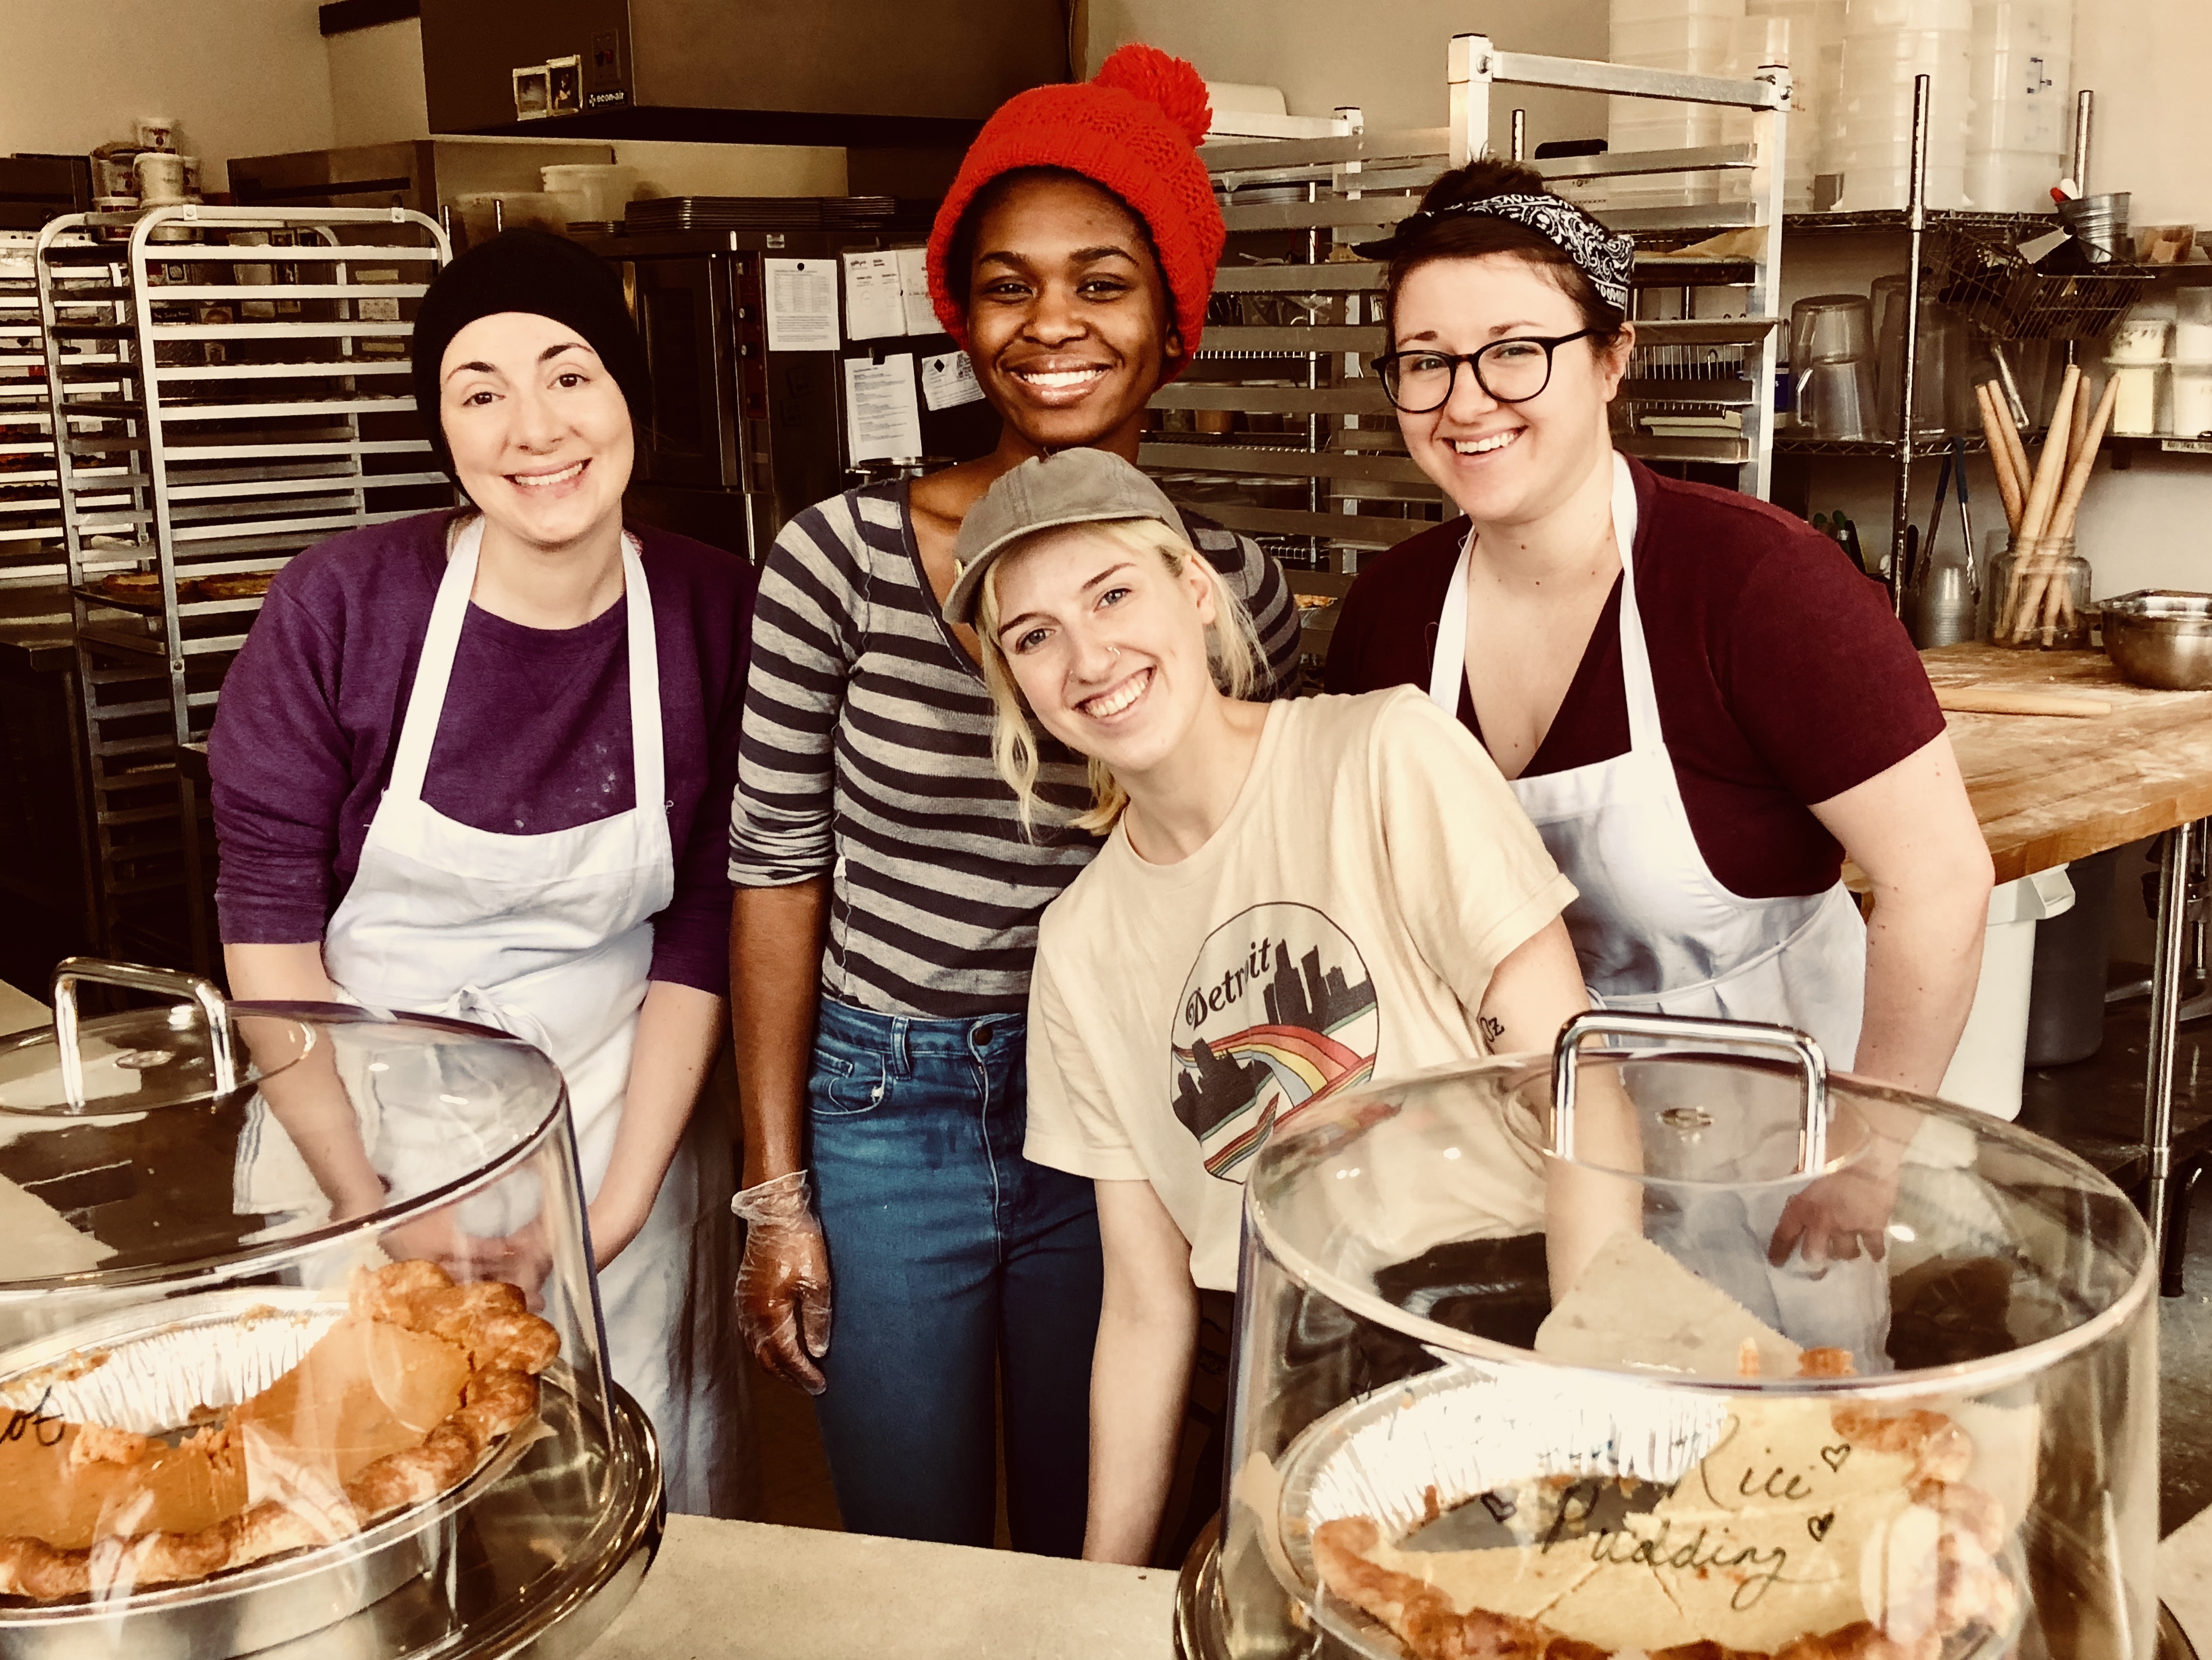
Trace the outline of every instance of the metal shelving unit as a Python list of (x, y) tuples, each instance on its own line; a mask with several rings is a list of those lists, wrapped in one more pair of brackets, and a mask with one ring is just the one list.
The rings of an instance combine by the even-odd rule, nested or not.
[[(203, 807), (195, 783), (178, 769), (179, 747), (205, 737), (224, 669), (243, 640), (270, 577), (298, 550), (344, 530), (400, 517), (453, 499), (448, 479), (430, 468), (407, 380), (412, 309), (449, 252), (442, 231), (425, 216), (403, 210), (264, 210), (191, 205), (124, 215), (71, 215), (49, 222), (35, 243), (39, 311), (62, 542), (75, 621), (104, 936), (101, 950), (124, 955), (151, 933), (153, 960), (209, 960), (203, 900)], [(148, 918), (175, 916), (180, 888), (191, 938), (180, 942)]]
[[(1393, 545), (1445, 517), (1444, 501), (1408, 455), (1367, 357), (1383, 349), (1380, 265), (1352, 252), (1410, 214), (1437, 173), (1479, 153), (1486, 143), (1493, 86), (1532, 85), (1722, 105), (1753, 112), (1753, 138), (1746, 143), (1533, 163), (1549, 179), (1563, 182), (1677, 173), (1748, 173), (1751, 198), (1717, 206), (1647, 207), (1604, 214), (1609, 225), (1679, 244), (1680, 228), (1719, 219), (1766, 233), (1760, 260), (1656, 261), (1636, 279), (1639, 292), (1729, 286), (1743, 291), (1743, 316), (1638, 317), (1638, 344), (1628, 391), (1645, 405), (1735, 411), (1741, 427), (1729, 436), (1679, 438), (1624, 434), (1620, 447), (1650, 459), (1732, 465), (1747, 492), (1767, 493), (1773, 435), (1765, 397), (1776, 368), (1784, 122), (1790, 100), (1787, 70), (1745, 82), (1498, 51), (1483, 35), (1458, 36), (1449, 47), (1452, 122), (1444, 128), (1369, 133), (1358, 109), (1340, 110), (1327, 137), (1207, 143), (1200, 152), (1213, 177), (1231, 235), (1201, 349), (1188, 373), (1152, 400), (1158, 423), (1139, 456), (1178, 501), (1267, 541), (1298, 571), (1293, 585), (1322, 596), (1340, 591), (1363, 551)], [(1686, 357), (1711, 367), (1696, 376), (1680, 373)]]
[(64, 576), (60, 512), (48, 409), (44, 336), (30, 243), (0, 242), (0, 586), (58, 582)]

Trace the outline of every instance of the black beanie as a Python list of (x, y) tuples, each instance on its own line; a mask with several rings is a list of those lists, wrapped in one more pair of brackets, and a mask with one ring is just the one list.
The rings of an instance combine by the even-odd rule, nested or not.
[(539, 314), (572, 327), (592, 347), (620, 386), (635, 425), (647, 420), (649, 381), (644, 350), (626, 307), (621, 280), (609, 264), (571, 240), (535, 228), (520, 228), (505, 232), (465, 252), (438, 274), (421, 302), (411, 340), (412, 370), (416, 403), (437, 461), (459, 483), (441, 428), (440, 368), (447, 347), (460, 331), (481, 317), (511, 312)]

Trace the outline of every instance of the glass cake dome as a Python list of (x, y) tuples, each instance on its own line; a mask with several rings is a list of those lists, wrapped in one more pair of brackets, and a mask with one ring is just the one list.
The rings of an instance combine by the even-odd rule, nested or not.
[[(568, 1105), (559, 1070), (534, 1047), (484, 1026), (337, 1006), (227, 1005), (209, 982), (161, 970), (74, 959), (56, 972), (54, 1029), (0, 1042), (0, 1656), (329, 1656), (332, 1649), (385, 1655), (513, 1652), (553, 1610), (610, 1619), (659, 1538), (659, 1462), (642, 1414), (609, 1381)], [(155, 994), (161, 1006), (80, 1019), (77, 991), (88, 981)]]
[(1218, 1552), (1186, 1569), (1178, 1639), (1186, 1655), (1419, 1660), (1466, 1655), (1808, 1660), (2149, 1660), (2156, 1647), (2157, 1420), (2154, 1285), (2148, 1229), (2119, 1190), (2075, 1157), (2004, 1122), (1851, 1078), (1831, 1079), (1812, 1040), (1778, 1028), (1597, 1012), (1569, 1024), (1553, 1061), (1505, 1056), (1346, 1097), (1278, 1124), (1248, 1180), (1226, 1497)]

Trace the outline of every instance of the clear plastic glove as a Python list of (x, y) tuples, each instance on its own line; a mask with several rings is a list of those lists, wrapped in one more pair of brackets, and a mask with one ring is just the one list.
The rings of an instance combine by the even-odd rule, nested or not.
[(809, 1174), (800, 1170), (739, 1191), (732, 1200), (732, 1212), (749, 1225), (736, 1286), (738, 1321), (747, 1345), (763, 1368), (816, 1395), (826, 1389), (826, 1380), (813, 1362), (828, 1353), (831, 1316), (831, 1287), (826, 1240), (811, 1207)]

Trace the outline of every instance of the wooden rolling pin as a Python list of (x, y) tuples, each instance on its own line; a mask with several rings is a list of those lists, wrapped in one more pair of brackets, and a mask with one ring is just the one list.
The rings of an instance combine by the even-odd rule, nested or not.
[(2096, 698), (1981, 688), (1938, 686), (1935, 688), (1939, 708), (1949, 712), (2045, 716), (2094, 717), (2109, 714), (2112, 705)]

